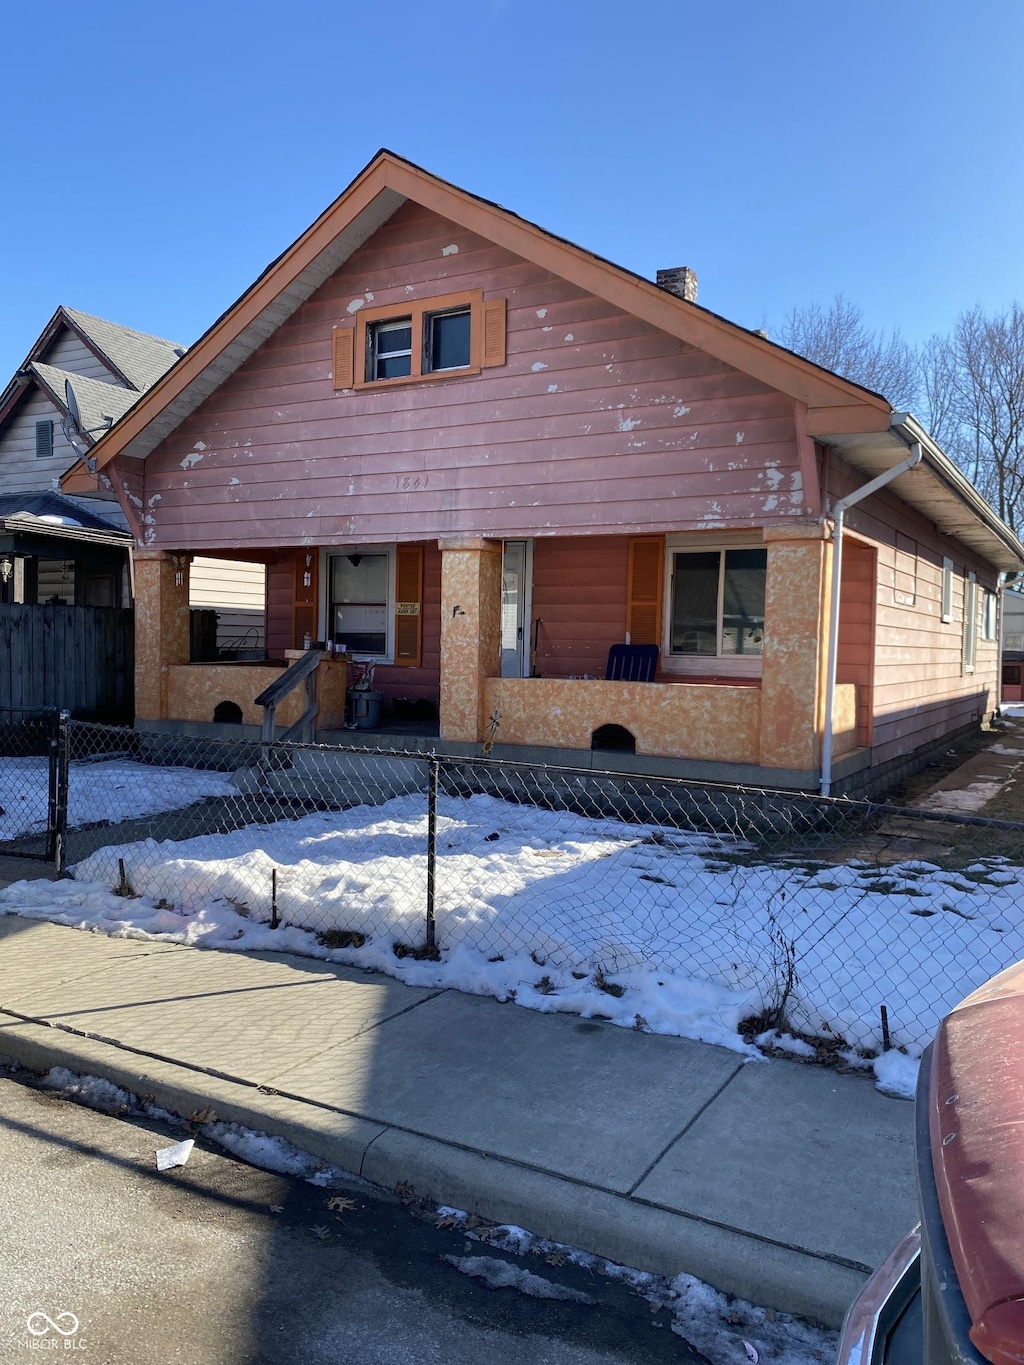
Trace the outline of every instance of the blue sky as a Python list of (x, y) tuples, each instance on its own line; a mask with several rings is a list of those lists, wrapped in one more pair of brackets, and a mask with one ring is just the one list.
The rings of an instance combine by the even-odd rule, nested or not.
[(648, 277), (660, 266), (688, 264), (699, 272), (701, 303), (747, 326), (777, 328), (789, 308), (845, 292), (877, 327), (898, 327), (914, 342), (951, 325), (960, 309), (979, 303), (992, 310), (1024, 296), (1022, 113), (1024, 8), (1017, 0), (831, 3), (827, 0), (721, 0), (715, 5), (684, 0), (398, 0), (377, 4), (184, 1), (170, 7), (100, 0), (88, 6), (61, 1), (47, 9), (14, 6), (5, 14), (6, 67), (0, 102), (7, 152), (0, 230), (4, 284), (0, 309), (0, 386), (60, 302), (190, 344), (313, 219), (382, 145)]

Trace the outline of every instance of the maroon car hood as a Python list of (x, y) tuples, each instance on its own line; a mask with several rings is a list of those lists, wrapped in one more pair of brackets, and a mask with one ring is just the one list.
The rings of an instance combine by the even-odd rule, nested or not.
[(941, 1026), (933, 1049), (931, 1070), (930, 1137), (935, 1180), (947, 1239), (972, 1324), (971, 1338), (978, 1350), (997, 1365), (1024, 1362), (1024, 962), (1000, 974), (957, 1007)]

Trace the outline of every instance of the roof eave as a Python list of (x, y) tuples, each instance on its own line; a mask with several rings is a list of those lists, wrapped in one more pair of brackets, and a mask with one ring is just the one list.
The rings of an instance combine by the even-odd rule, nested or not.
[[(962, 472), (941, 449), (917, 419), (906, 413), (893, 413), (888, 432), (834, 432), (820, 435), (818, 439), (837, 450), (849, 463), (862, 472), (873, 475), (900, 462), (909, 446), (920, 442), (923, 454), (921, 465), (892, 482), (891, 492), (930, 518), (940, 533), (961, 541), (999, 570), (1018, 573), (1024, 566), (1024, 543), (984, 499)], [(961, 508), (970, 518), (970, 527), (956, 525), (952, 516), (943, 520), (934, 513), (950, 508)]]

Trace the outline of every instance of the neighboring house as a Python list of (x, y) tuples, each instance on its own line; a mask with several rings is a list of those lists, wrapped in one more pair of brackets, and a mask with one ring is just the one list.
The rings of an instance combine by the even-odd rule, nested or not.
[(1024, 686), (1021, 681), (1024, 676), (1024, 593), (1006, 588), (1002, 595), (1001, 638), (1002, 660), (1002, 681), (1001, 700), (1005, 702), (1019, 702), (1024, 699)]
[[(0, 601), (100, 606), (130, 605), (128, 525), (108, 481), (103, 480), (85, 496), (67, 498), (58, 493), (58, 478), (184, 354), (183, 347), (62, 306), (57, 309), (0, 397), (0, 516), (7, 519), (19, 513), (40, 523), (15, 535), (9, 523), (0, 545)], [(69, 388), (79, 409), (80, 426), (73, 431), (69, 424)], [(65, 428), (75, 437), (76, 445), (69, 443)]]
[[(138, 725), (202, 729), (225, 700), (257, 722), (255, 697), (308, 635), (376, 663), (376, 685), (394, 707), (439, 706), (440, 749), (466, 750), (494, 733), (495, 752), (802, 789), (860, 790), (879, 787), (996, 706), (998, 661), (994, 605), (999, 573), (1024, 567), (1024, 546), (913, 420), (873, 394), (696, 305), (692, 271), (661, 271), (656, 285), (585, 251), (384, 151), (94, 448), (96, 467), (117, 493), (137, 540)], [(267, 567), (266, 647), (276, 667), (188, 663), (188, 559), (193, 555), (259, 561)], [(827, 684), (835, 503), (880, 475), (896, 480), (848, 509), (845, 517), (834, 693)], [(605, 681), (609, 647), (627, 640), (661, 647), (655, 682)], [(81, 464), (62, 481), (67, 494), (89, 494), (97, 482)]]
[[(16, 526), (5, 520), (0, 538), (0, 602), (128, 607), (131, 601), (128, 551), (133, 542), (126, 519), (108, 479), (100, 479), (83, 495), (67, 498), (58, 492), (60, 476), (186, 352), (181, 345), (61, 306), (55, 312), (0, 398), (0, 518), (33, 517), (42, 524)], [(263, 649), (264, 575), (263, 565), (223, 564), (207, 559), (195, 577), (196, 605), (217, 611), (217, 642), (228, 647), (243, 639), (250, 649)], [(73, 395), (80, 421), (72, 426), (68, 389)]]

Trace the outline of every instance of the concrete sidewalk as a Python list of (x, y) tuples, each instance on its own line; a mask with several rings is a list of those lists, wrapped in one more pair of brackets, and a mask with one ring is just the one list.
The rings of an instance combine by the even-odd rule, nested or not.
[(108, 937), (7, 915), (0, 919), (0, 1052), (39, 1072), (56, 1064), (107, 1078), (184, 1116), (209, 1107), (220, 1117), (270, 1132), (384, 1187), (407, 1182), (418, 1194), (661, 1274), (689, 1273), (755, 1302), (836, 1324), (867, 1275), (916, 1220), (911, 1104), (878, 1095), (869, 1080), (784, 1061), (746, 1063), (731, 1051), (682, 1039), (637, 1033), (567, 1015), (547, 1015), (457, 992), (411, 988), (389, 978), (290, 955), (229, 953)]

